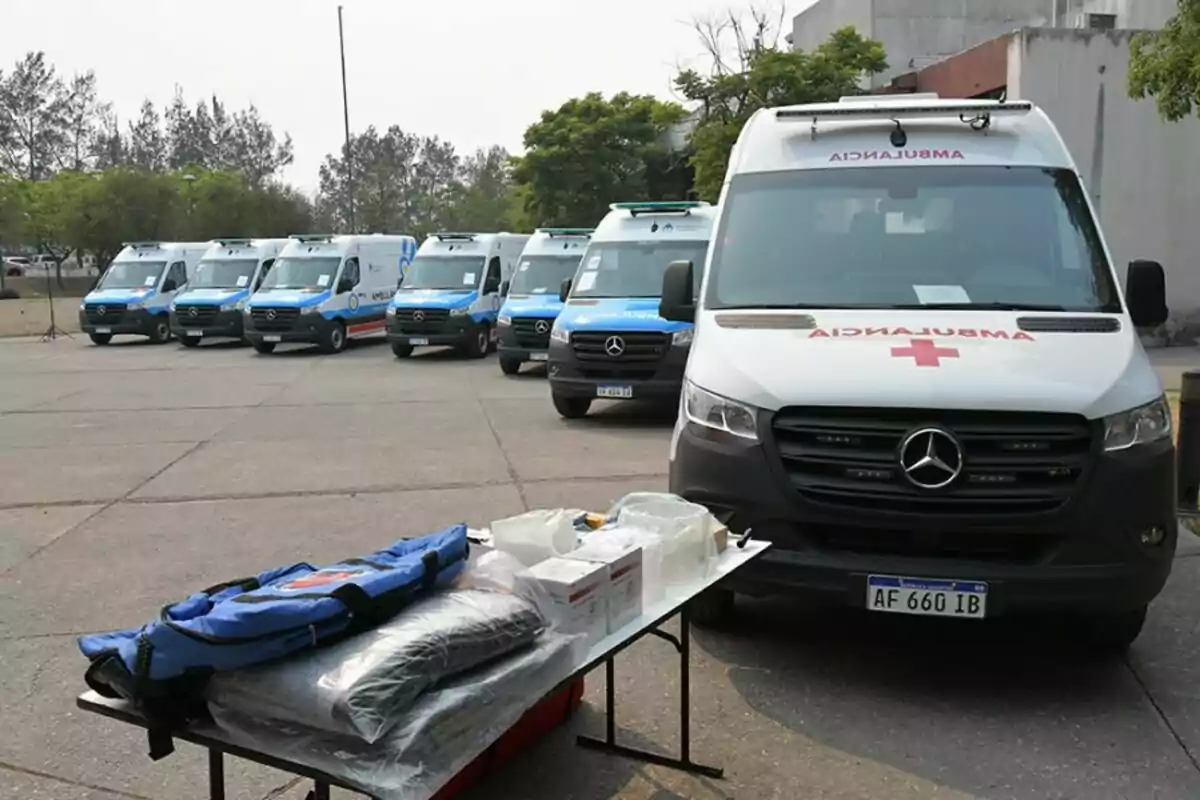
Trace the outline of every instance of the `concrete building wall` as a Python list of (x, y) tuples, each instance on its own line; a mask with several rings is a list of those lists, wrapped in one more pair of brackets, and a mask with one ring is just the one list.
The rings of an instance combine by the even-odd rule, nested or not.
[(1200, 118), (1169, 124), (1160, 119), (1152, 101), (1133, 101), (1126, 93), (1130, 31), (1097, 32), (1061, 29), (1023, 30), (1009, 40), (1008, 69), (1008, 97), (1032, 100), (1046, 111), (1059, 129), (1078, 166), (1101, 217), (1102, 225), (1123, 282), (1126, 264), (1137, 257), (1161, 261), (1166, 271), (1173, 325), (1193, 336), (1200, 330), (1200, 190)]
[(873, 36), (872, 10), (873, 0), (819, 0), (814, 4), (793, 18), (792, 43), (793, 49), (800, 51), (811, 51), (826, 41), (832, 32), (851, 24), (864, 36)]
[(1116, 27), (1120, 29), (1160, 29), (1178, 10), (1177, 0), (1058, 0), (1060, 9), (1056, 27), (1083, 27), (1087, 21), (1081, 17), (1087, 13), (1116, 14)]

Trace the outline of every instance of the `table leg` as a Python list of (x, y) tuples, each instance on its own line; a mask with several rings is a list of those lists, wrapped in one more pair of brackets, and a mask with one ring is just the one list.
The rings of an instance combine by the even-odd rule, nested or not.
[(606, 663), (606, 738), (601, 740), (581, 735), (577, 737), (577, 744), (582, 747), (712, 778), (723, 778), (723, 769), (697, 764), (691, 760), (690, 751), (690, 612), (686, 603), (680, 611), (680, 634), (678, 638), (657, 628), (651, 629), (646, 632), (671, 643), (680, 655), (680, 732), (681, 756), (676, 758), (624, 746), (615, 742), (615, 681), (612, 657)]
[(223, 761), (223, 752), (209, 747), (208, 753), (209, 769), (210, 800), (225, 800), (225, 791)]
[(305, 800), (330, 800), (330, 784), (320, 781), (314, 781), (314, 787), (307, 795)]

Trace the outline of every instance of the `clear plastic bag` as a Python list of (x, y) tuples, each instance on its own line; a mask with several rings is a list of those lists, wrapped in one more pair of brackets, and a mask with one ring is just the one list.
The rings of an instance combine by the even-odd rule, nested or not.
[(543, 612), (553, 607), (541, 586), (530, 576), (521, 577), (522, 566), (506, 554), (489, 551), (464, 572), (455, 588), (418, 602), (384, 625), (329, 647), (269, 665), (215, 675), (207, 687), (208, 700), (253, 717), (281, 720), (361, 738), (374, 743), (428, 690), (438, 682), (528, 646), (552, 623)]
[(494, 547), (513, 556), (525, 566), (530, 567), (548, 558), (563, 555), (576, 548), (579, 534), (574, 521), (585, 512), (575, 509), (542, 509), (495, 521), (489, 526)]
[(352, 737), (316, 730), (298, 724), (259, 719), (215, 702), (209, 705), (220, 737), (256, 751), (305, 764), (346, 781), (383, 800), (427, 800), (515, 723), (522, 714), (567, 678), (586, 659), (586, 637), (547, 632), (530, 648), (517, 652), (487, 667), (462, 675), (423, 696), (385, 737), (372, 744)]
[[(644, 552), (644, 600), (655, 601), (660, 599), (666, 587), (699, 581), (707, 577), (718, 555), (713, 533), (716, 520), (705, 507), (684, 500), (676, 495), (659, 493), (633, 493), (621, 499), (608, 513), (616, 521), (614, 528), (633, 543), (641, 544)], [(592, 534), (613, 535), (603, 529)]]

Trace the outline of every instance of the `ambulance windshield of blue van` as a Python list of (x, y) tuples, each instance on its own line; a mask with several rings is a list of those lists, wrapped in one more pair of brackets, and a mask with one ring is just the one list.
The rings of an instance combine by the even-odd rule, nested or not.
[(693, 262), (697, 290), (708, 246), (708, 241), (660, 241), (646, 242), (594, 242), (589, 246), (571, 289), (571, 298), (640, 298), (661, 296), (663, 275), (667, 266), (674, 261), (685, 260)]
[(740, 175), (733, 179), (725, 199), (719, 240), (715, 242), (705, 308), (923, 308), (1066, 311), (1120, 313), (1121, 306), (1110, 268), (1081, 186), (1072, 170), (1036, 167), (950, 166), (842, 168)]
[(521, 258), (511, 282), (509, 296), (517, 297), (530, 295), (551, 294), (557, 296), (563, 281), (573, 278), (580, 263), (579, 252), (567, 256), (526, 256)]
[(145, 288), (155, 286), (166, 265), (166, 261), (157, 261), (137, 260), (135, 261), (114, 261), (96, 286), (96, 290)]
[(407, 269), (400, 290), (448, 290), (471, 291), (477, 287), (485, 267), (485, 259), (480, 256), (442, 256), (418, 255)]
[(213, 260), (202, 260), (197, 267), (195, 276), (190, 283), (190, 288), (241, 288), (248, 287), (258, 263), (256, 258), (246, 258), (240, 259), (229, 258)]
[(322, 256), (318, 257), (291, 257), (279, 258), (265, 277), (260, 291), (265, 291), (289, 289), (294, 290), (323, 291), (331, 287), (342, 260), (340, 256)]

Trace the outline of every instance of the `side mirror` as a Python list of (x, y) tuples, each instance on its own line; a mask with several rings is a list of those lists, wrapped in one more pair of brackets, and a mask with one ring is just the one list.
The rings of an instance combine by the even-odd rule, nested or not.
[(510, 282), (506, 280), (507, 281), (502, 282), (500, 286), (499, 292), (502, 297), (507, 297), (510, 287)]
[(560, 286), (559, 297), (560, 301), (565, 303), (567, 301), (572, 285), (572, 279), (565, 279)]
[(1141, 328), (1154, 328), (1166, 322), (1169, 312), (1166, 303), (1166, 290), (1164, 269), (1158, 262), (1147, 260), (1133, 260), (1128, 266), (1126, 292), (1126, 300), (1131, 318), (1135, 326)]
[(163, 293), (176, 291), (178, 287), (173, 279), (168, 278), (163, 282), (161, 290)]
[(686, 322), (695, 322), (694, 276), (694, 267), (690, 260), (673, 261), (664, 271), (662, 293), (659, 309), (659, 316), (669, 321)]

